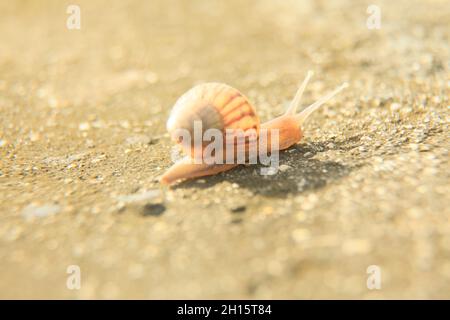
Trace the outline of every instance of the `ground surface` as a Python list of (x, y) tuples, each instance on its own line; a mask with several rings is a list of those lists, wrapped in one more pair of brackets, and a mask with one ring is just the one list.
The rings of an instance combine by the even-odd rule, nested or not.
[[(368, 30), (366, 10), (371, 1), (76, 1), (81, 9), (81, 30), (66, 29), (66, 3), (59, 1), (1, 1), (0, 11), (0, 298), (450, 298), (449, 124), (449, 37), (450, 7), (447, 1), (377, 1), (381, 9), (381, 30)], [(170, 164), (171, 143), (165, 132), (165, 121), (176, 98), (195, 84), (205, 81), (222, 81), (242, 90), (256, 106), (263, 122), (281, 113), (286, 107), (309, 68), (316, 73), (303, 98), (308, 104), (346, 80), (351, 86), (314, 115), (305, 128), (305, 140), (280, 156), (284, 171), (266, 178), (258, 174), (259, 167), (240, 167), (230, 172), (169, 188), (162, 187), (156, 180)], [(367, 269), (371, 264), (381, 267), (381, 290), (367, 290)], [(81, 290), (69, 290), (66, 286), (68, 265), (81, 267)]]

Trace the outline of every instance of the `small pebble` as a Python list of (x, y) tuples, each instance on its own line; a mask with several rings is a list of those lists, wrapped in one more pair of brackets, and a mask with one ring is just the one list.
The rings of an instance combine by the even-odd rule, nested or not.
[(120, 202), (129, 203), (143, 202), (152, 200), (160, 196), (160, 191), (158, 190), (149, 190), (139, 193), (138, 193), (127, 195), (122, 195), (117, 197), (117, 198)]
[(129, 121), (125, 120), (124, 121), (120, 121), (119, 124), (122, 128), (127, 129), (131, 128), (130, 127), (130, 125)]
[(95, 144), (93, 140), (89, 139), (87, 139), (86, 142), (86, 147), (90, 148), (94, 148), (95, 146)]
[(246, 211), (246, 206), (242, 204), (240, 205), (232, 206), (230, 209), (231, 212), (234, 213), (242, 213)]
[(366, 152), (367, 150), (368, 149), (364, 146), (361, 146), (358, 148), (360, 152)]
[(148, 144), (152, 141), (151, 140), (148, 136), (144, 135), (133, 135), (135, 136), (128, 137), (125, 142), (128, 145), (144, 144)]
[(163, 204), (148, 204), (144, 206), (142, 213), (142, 215), (147, 216), (158, 216), (162, 215), (166, 208)]
[(87, 122), (82, 122), (84, 123), (80, 123), (79, 126), (79, 130), (82, 131), (86, 131), (90, 129), (90, 124)]
[(285, 172), (291, 169), (292, 169), (292, 167), (288, 165), (283, 165), (285, 164), (281, 165), (280, 164), (279, 169), (281, 172)]
[(401, 104), (397, 103), (392, 103), (390, 106), (390, 110), (393, 112), (397, 111), (401, 108)]
[(22, 216), (28, 219), (31, 218), (36, 217), (40, 218), (45, 217), (59, 213), (61, 211), (61, 207), (58, 205), (51, 204), (47, 204), (39, 206), (31, 204), (30, 204), (22, 210)]
[(29, 135), (30, 141), (35, 142), (39, 140), (40, 138), (40, 134), (32, 131)]

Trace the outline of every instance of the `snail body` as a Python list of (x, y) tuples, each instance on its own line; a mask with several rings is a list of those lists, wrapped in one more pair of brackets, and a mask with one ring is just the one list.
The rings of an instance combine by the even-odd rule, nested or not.
[[(164, 184), (171, 184), (180, 180), (206, 176), (229, 170), (239, 165), (236, 151), (240, 146), (245, 153), (244, 157), (248, 161), (254, 146), (258, 153), (280, 151), (286, 149), (300, 141), (303, 136), (302, 126), (307, 118), (322, 105), (347, 86), (346, 82), (297, 114), (297, 109), (305, 87), (312, 75), (311, 70), (300, 86), (288, 109), (284, 114), (265, 123), (261, 123), (254, 107), (244, 95), (233, 87), (220, 83), (207, 83), (198, 85), (189, 90), (178, 99), (171, 112), (167, 124), (167, 129), (172, 139), (178, 143), (187, 156), (181, 160), (177, 162), (164, 173), (160, 181)], [(211, 129), (219, 131), (223, 138), (217, 151), (221, 154), (214, 154), (216, 159), (235, 159), (232, 163), (220, 161), (209, 161), (205, 158), (198, 158), (197, 155), (202, 155), (210, 143), (204, 140), (194, 144), (192, 139), (180, 138), (180, 132), (186, 133), (190, 137), (198, 135), (202, 136)], [(262, 139), (262, 133), (266, 133), (264, 146), (269, 150), (262, 150), (259, 143)], [(243, 133), (240, 140), (235, 138), (237, 133)], [(277, 133), (276, 138), (273, 132)]]

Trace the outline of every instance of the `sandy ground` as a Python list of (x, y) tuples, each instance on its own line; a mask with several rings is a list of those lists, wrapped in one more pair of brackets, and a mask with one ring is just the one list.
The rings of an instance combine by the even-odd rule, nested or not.
[[(81, 30), (66, 29), (67, 5), (64, 1), (1, 1), (0, 8), (0, 298), (450, 298), (449, 121), (449, 40), (450, 6), (448, 1), (376, 1), (381, 10), (381, 30), (369, 30), (366, 25), (368, 1), (75, 1), (81, 7)], [(280, 155), (284, 170), (271, 177), (260, 176), (258, 166), (241, 167), (226, 173), (168, 188), (160, 186), (157, 179), (171, 163), (170, 153), (173, 145), (165, 131), (165, 122), (175, 99), (192, 86), (205, 81), (223, 81), (243, 91), (255, 105), (263, 122), (284, 111), (308, 69), (316, 71), (303, 99), (309, 104), (346, 80), (351, 86), (316, 113), (305, 128), (305, 140)], [(367, 267), (377, 265), (381, 272), (381, 290), (367, 289)], [(71, 291), (66, 285), (70, 265), (81, 267), (81, 289)]]

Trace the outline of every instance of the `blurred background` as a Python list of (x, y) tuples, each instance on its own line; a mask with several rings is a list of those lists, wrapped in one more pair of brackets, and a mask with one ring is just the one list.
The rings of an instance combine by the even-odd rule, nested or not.
[[(450, 6), (448, 1), (302, 1), (298, 0), (224, 1), (0, 1), (0, 298), (247, 298), (270, 299), (347, 298), (366, 299), (389, 298), (450, 298), (450, 239), (448, 137), (449, 109), (449, 38)], [(316, 73), (305, 93), (304, 104), (311, 103), (346, 80), (351, 86), (316, 113), (305, 128), (305, 140), (281, 155), (282, 170), (272, 177), (259, 176), (259, 166), (244, 166), (216, 176), (184, 183), (171, 188), (161, 187), (156, 179), (171, 165), (170, 154), (173, 145), (165, 131), (166, 119), (175, 100), (193, 85), (207, 81), (221, 81), (239, 89), (253, 102), (263, 122), (284, 111), (309, 69)], [(68, 28), (73, 11), (66, 12), (71, 4), (79, 7), (80, 29)], [(368, 266), (377, 266), (380, 288), (368, 286)], [(73, 267), (79, 267), (79, 287), (72, 287)], [(371, 28), (376, 10), (380, 12), (379, 28)]]

